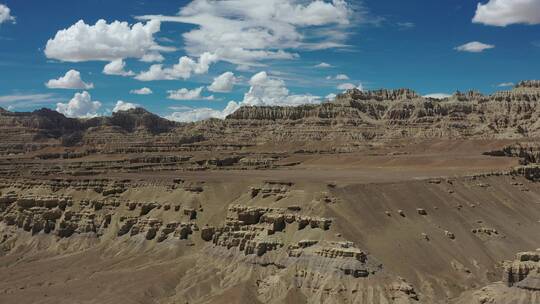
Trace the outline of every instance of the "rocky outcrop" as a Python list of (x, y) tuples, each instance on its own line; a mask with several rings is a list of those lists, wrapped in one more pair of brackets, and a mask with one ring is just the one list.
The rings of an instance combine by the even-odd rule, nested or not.
[(365, 91), (354, 88), (355, 89), (347, 90), (344, 94), (339, 94), (336, 98), (336, 102), (339, 103), (342, 101), (352, 100), (361, 101), (389, 101), (406, 100), (410, 100), (415, 99), (420, 97), (417, 93), (412, 90), (404, 88), (402, 89), (391, 90), (383, 89), (371, 91)]
[(512, 170), (512, 174), (520, 176), (523, 176), (528, 179), (532, 181), (539, 181), (540, 179), (540, 164), (529, 164), (531, 165), (521, 166), (516, 167)]
[(260, 187), (255, 187), (251, 188), (251, 197), (254, 198), (259, 195), (263, 198), (271, 197), (282, 198), (287, 195), (293, 185), (292, 183), (286, 182), (281, 182), (267, 181)]
[(520, 81), (516, 86), (516, 88), (532, 88), (536, 89), (540, 88), (540, 80), (529, 80), (525, 81)]
[(515, 259), (512, 261), (505, 262), (504, 267), (503, 282), (509, 287), (515, 286), (524, 289), (540, 291), (539, 278), (540, 280), (540, 249), (536, 251), (524, 252), (516, 254)]
[[(199, 230), (195, 221), (197, 212), (192, 208), (185, 208), (181, 209), (179, 204), (172, 208), (170, 204), (161, 204), (154, 202), (136, 202), (132, 201), (124, 202), (115, 199), (93, 200), (85, 200), (75, 201), (71, 196), (37, 195), (20, 196), (12, 192), (0, 196), (0, 223), (35, 234), (41, 233), (55, 235), (61, 238), (68, 238), (77, 235), (88, 235), (99, 238), (111, 229), (116, 229), (111, 225), (113, 217), (118, 216), (118, 228), (114, 233), (119, 237), (126, 235), (132, 237), (143, 235), (145, 240), (153, 240), (157, 238), (157, 242), (162, 242), (172, 236), (181, 240), (188, 239), (193, 232)], [(175, 214), (180, 221), (172, 221), (164, 223), (162, 219), (152, 217), (152, 210)], [(117, 214), (126, 212), (132, 215), (119, 217)]]
[[(302, 240), (285, 248), (285, 241), (279, 233), (283, 233), (291, 228), (291, 224), (295, 226), (292, 231), (306, 229), (318, 229), (322, 232), (330, 228), (331, 220), (323, 218), (307, 216), (281, 208), (250, 207), (241, 205), (232, 205), (228, 209), (226, 222), (223, 227), (215, 229), (211, 227), (203, 228), (202, 238), (208, 241), (213, 234), (212, 242), (213, 246), (239, 252), (244, 256), (252, 256), (260, 257), (273, 253), (273, 264), (279, 267), (286, 267), (293, 265), (298, 269), (305, 269), (297, 273), (297, 277), (307, 276), (314, 271), (320, 271), (358, 278), (365, 277), (377, 271), (378, 267), (368, 263), (368, 254), (359, 249), (351, 242), (346, 241), (340, 242), (335, 242), (308, 240)], [(280, 253), (285, 251), (286, 255)]]
[[(535, 118), (539, 115), (540, 89), (537, 85), (538, 81), (527, 81), (519, 84), (513, 90), (484, 95), (474, 91), (458, 92), (449, 98), (441, 100), (425, 98), (408, 89), (364, 91), (354, 89), (341, 94), (333, 101), (315, 105), (304, 105), (296, 107), (242, 107), (223, 120), (210, 120), (188, 124), (180, 124), (166, 120), (139, 108), (115, 113), (111, 116), (82, 120), (67, 118), (56, 112), (44, 109), (30, 113), (0, 112), (0, 127), (4, 132), (0, 136), (0, 155), (21, 154), (49, 147), (69, 147), (92, 146), (92, 153), (108, 154), (125, 153), (150, 153), (200, 151), (240, 151), (244, 148), (278, 142), (340, 142), (339, 146), (318, 145), (314, 150), (297, 149), (306, 152), (348, 152), (358, 150), (358, 146), (353, 143), (409, 138), (523, 138), (527, 136), (540, 136), (540, 126)], [(199, 168), (241, 166), (245, 165), (258, 167), (271, 166), (272, 159), (257, 160), (228, 155), (224, 157), (197, 160), (191, 165)], [(75, 151), (70, 155), (56, 151), (49, 153), (40, 153), (43, 158), (84, 155), (84, 152)]]
[(301, 230), (307, 228), (327, 230), (330, 226), (332, 220), (318, 217), (303, 216), (295, 212), (291, 212), (286, 209), (278, 208), (251, 207), (240, 205), (233, 205), (228, 208), (226, 223), (223, 226), (215, 229), (206, 228), (204, 239), (210, 239), (209, 235), (212, 234), (212, 243), (216, 246), (225, 247), (229, 249), (234, 248), (240, 251), (245, 255), (255, 254), (260, 257), (269, 251), (276, 250), (285, 246), (283, 242), (271, 238), (267, 240), (267, 236), (273, 235), (277, 232), (283, 232), (288, 226), (296, 223), (296, 230)]
[(496, 150), (483, 153), (491, 156), (515, 157), (520, 158), (520, 163), (523, 165), (527, 165), (533, 163), (540, 163), (540, 145), (535, 142), (525, 142), (521, 143), (518, 143), (511, 145), (505, 147), (499, 150)]

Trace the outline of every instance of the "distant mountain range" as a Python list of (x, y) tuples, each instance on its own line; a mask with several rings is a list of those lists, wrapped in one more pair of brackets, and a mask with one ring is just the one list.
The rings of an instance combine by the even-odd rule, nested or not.
[(175, 144), (185, 141), (189, 143), (209, 141), (215, 144), (226, 142), (239, 145), (259, 143), (337, 141), (345, 144), (359, 141), (388, 140), (405, 137), (426, 138), (517, 138), (525, 136), (535, 137), (540, 135), (540, 106), (540, 81), (521, 81), (511, 91), (500, 91), (490, 95), (483, 95), (474, 91), (456, 93), (450, 97), (442, 99), (426, 98), (409, 89), (363, 91), (353, 89), (337, 96), (335, 100), (321, 104), (292, 107), (267, 106), (253, 107), (244, 106), (223, 120), (214, 119), (193, 123), (177, 123), (158, 116), (140, 108), (116, 112), (111, 115), (86, 119), (68, 118), (58, 112), (48, 109), (42, 109), (31, 112), (10, 112), (0, 108), (1, 150), (12, 151), (15, 145), (22, 149), (30, 142), (36, 145), (76, 145), (81, 142), (99, 144), (105, 138), (114, 138), (115, 143), (129, 143), (143, 139), (154, 142), (158, 136), (160, 142)]

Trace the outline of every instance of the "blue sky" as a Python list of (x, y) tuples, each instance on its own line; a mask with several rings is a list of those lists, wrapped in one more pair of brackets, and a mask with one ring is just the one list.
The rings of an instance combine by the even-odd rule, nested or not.
[[(409, 87), (423, 94), (446, 93), (474, 88), (486, 93), (502, 89), (499, 84), (540, 78), (540, 0), (441, 1), (411, 0), (406, 1), (356, 0), (272, 0), (182, 1), (160, 0), (80, 0), (74, 1), (0, 0), (0, 106), (16, 111), (26, 111), (44, 107), (57, 108), (70, 116), (88, 116), (109, 114), (121, 99), (118, 109), (139, 105), (163, 116), (182, 121), (222, 116), (239, 105), (289, 105), (318, 102), (353, 85), (365, 89)], [(110, 61), (117, 61), (110, 73), (123, 75), (106, 75), (102, 70)], [(151, 89), (152, 94), (140, 95), (129, 92), (143, 87)], [(162, 57), (163, 61), (141, 62), (143, 55)], [(153, 65), (161, 65), (157, 72), (140, 76)], [(97, 30), (96, 21), (104, 19), (101, 28), (110, 31), (106, 34)], [(113, 29), (112, 21), (128, 22), (123, 26)], [(70, 69), (80, 73), (62, 79)], [(214, 85), (214, 79), (227, 72), (231, 72)], [(84, 21), (80, 28), (75, 25), (80, 19)], [(66, 28), (66, 36), (56, 34)], [(89, 32), (81, 35), (83, 25)], [(125, 65), (123, 70), (117, 68), (119, 63)]]

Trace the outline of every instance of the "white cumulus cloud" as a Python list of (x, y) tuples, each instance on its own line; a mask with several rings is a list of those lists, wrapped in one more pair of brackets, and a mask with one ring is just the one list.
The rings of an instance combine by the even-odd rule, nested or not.
[[(137, 17), (142, 20), (155, 20), (193, 24), (195, 28), (183, 34), (185, 48), (190, 56), (198, 56), (207, 51), (217, 54), (221, 60), (241, 65), (259, 65), (261, 61), (272, 59), (292, 59), (298, 56), (293, 50), (298, 49), (318, 49), (342, 47), (347, 36), (350, 31), (352, 8), (345, 0), (336, 0), (328, 1), (318, 0), (314, 1), (294, 0), (266, 0), (262, 1), (244, 0), (225, 1), (205, 0), (194, 0), (180, 10), (176, 16), (151, 15)], [(331, 32), (335, 34), (324, 35), (323, 32)]]
[(135, 78), (141, 81), (170, 80), (186, 79), (190, 78), (192, 74), (204, 74), (208, 72), (210, 65), (218, 61), (218, 57), (214, 54), (206, 52), (201, 55), (197, 61), (187, 56), (182, 56), (177, 63), (171, 67), (165, 67), (161, 64), (155, 64), (151, 66), (149, 70), (139, 73)]
[(130, 93), (130, 94), (141, 95), (148, 95), (153, 94), (153, 92), (150, 88), (144, 87), (140, 89), (131, 90)]
[(491, 49), (495, 48), (495, 45), (486, 44), (481, 42), (475, 41), (473, 41), (454, 48), (458, 51), (464, 52), (479, 53), (484, 51), (485, 50)]
[(505, 26), (513, 24), (528, 24), (532, 25), (536, 24), (540, 24), (540, 1), (536, 0), (489, 0), (486, 4), (479, 3), (473, 20), (474, 23), (478, 23), (495, 26)]
[(12, 16), (10, 8), (3, 4), (0, 4), (0, 24), (10, 22), (15, 23), (16, 18)]
[(101, 102), (97, 101), (92, 101), (91, 95), (86, 91), (81, 92), (83, 93), (76, 93), (72, 99), (67, 103), (57, 103), (56, 111), (65, 115), (68, 117), (84, 117), (86, 118), (98, 116), (97, 112), (101, 107)]
[(145, 54), (141, 59), (140, 57), (140, 61), (145, 62), (161, 62), (165, 60), (165, 58), (158, 52), (152, 52)]
[(322, 62), (318, 64), (313, 67), (320, 68), (329, 68), (334, 67), (330, 64), (325, 62)]
[(225, 109), (221, 110), (222, 111), (208, 108), (199, 108), (176, 112), (166, 117), (172, 120), (184, 122), (196, 121), (211, 118), (216, 118), (223, 119), (228, 115), (232, 113), (242, 106), (297, 106), (305, 104), (315, 104), (321, 102), (321, 97), (312, 95), (299, 95), (291, 94), (283, 80), (269, 76), (266, 72), (262, 71), (252, 76), (249, 82), (250, 86), (249, 91), (244, 96), (243, 100), (239, 102), (230, 101)]
[(209, 91), (222, 93), (231, 92), (234, 86), (237, 81), (237, 79), (234, 74), (235, 73), (230, 72), (226, 72), (215, 78), (214, 79), (212, 83), (208, 88)]
[(277, 78), (271, 77), (264, 71), (256, 74), (249, 80), (250, 87), (249, 91), (244, 95), (244, 99), (241, 103), (242, 105), (257, 106), (272, 106), (276, 105), (281, 106), (292, 106), (305, 104), (320, 103), (320, 97), (311, 95), (290, 95), (284, 81)]
[(168, 96), (169, 99), (176, 100), (213, 100), (214, 98), (213, 96), (209, 96), (205, 97), (201, 95), (203, 88), (204, 87), (201, 87), (190, 90), (186, 88), (182, 88), (177, 90), (171, 90), (167, 91), (169, 95)]
[(127, 71), (125, 70), (126, 64), (124, 60), (122, 59), (117, 59), (112, 61), (106, 65), (105, 66), (103, 70), (103, 73), (107, 75), (131, 76), (135, 75), (136, 74), (132, 71)]
[(45, 84), (47, 88), (56, 89), (82, 89), (86, 90), (94, 88), (94, 83), (88, 83), (84, 82), (81, 78), (80, 72), (76, 70), (69, 70), (65, 75), (57, 79), (51, 79)]
[(363, 88), (362, 84), (357, 85), (350, 83), (344, 83), (337, 86), (338, 91), (339, 90), (344, 91), (357, 88), (357, 89), (362, 90), (363, 90)]
[(109, 24), (104, 20), (98, 20), (95, 25), (86, 24), (82, 19), (69, 28), (58, 31), (54, 38), (48, 40), (45, 49), (45, 54), (47, 58), (70, 62), (97, 61), (112, 61), (121, 58), (137, 58), (142, 59), (151, 54), (162, 51), (171, 51), (175, 48), (164, 47), (157, 44), (153, 35), (160, 31), (160, 22), (155, 20), (150, 20), (145, 24), (141, 23), (137, 23), (131, 26), (126, 22), (115, 21)]
[(331, 93), (329, 94), (324, 98), (331, 101), (335, 99), (337, 96), (335, 93)]
[(347, 80), (351, 79), (345, 74), (339, 74), (335, 76), (327, 76), (326, 79), (329, 80)]
[(226, 116), (231, 114), (239, 108), (238, 104), (232, 101), (228, 103), (228, 104), (224, 110), (217, 110), (209, 108), (201, 108), (187, 109), (180, 111), (174, 112), (167, 116), (166, 117), (167, 119), (179, 122), (191, 122), (204, 120), (212, 118), (224, 119)]
[(111, 111), (114, 113), (120, 111), (126, 111), (128, 110), (137, 108), (139, 105), (134, 103), (127, 102), (120, 100), (118, 100), (113, 110)]

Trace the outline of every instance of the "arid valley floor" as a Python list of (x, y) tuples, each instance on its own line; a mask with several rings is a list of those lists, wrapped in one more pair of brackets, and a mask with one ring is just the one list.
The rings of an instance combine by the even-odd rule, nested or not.
[(349, 91), (330, 103), (297, 107), (243, 107), (225, 119), (186, 124), (170, 122), (141, 109), (118, 112), (111, 116), (82, 120), (69, 118), (47, 109), (24, 114), (0, 110), (0, 303), (332, 303), (523, 304), (540, 303), (540, 165), (540, 81), (526, 81), (507, 91), (485, 96), (474, 92), (460, 93), (442, 100), (424, 98), (409, 90)]

